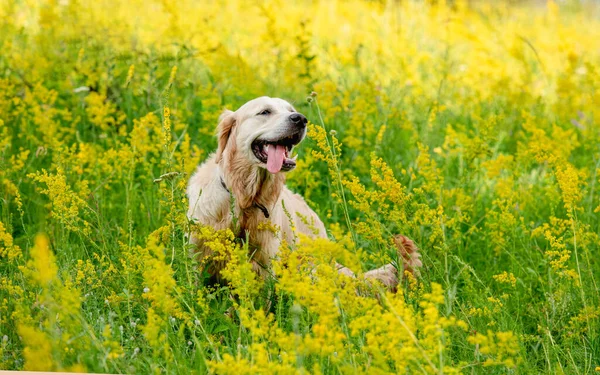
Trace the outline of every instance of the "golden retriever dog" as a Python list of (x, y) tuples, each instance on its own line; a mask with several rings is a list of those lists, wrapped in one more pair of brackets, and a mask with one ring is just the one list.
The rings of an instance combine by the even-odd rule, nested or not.
[[(306, 137), (307, 118), (296, 111), (290, 103), (279, 98), (261, 97), (245, 103), (236, 111), (225, 110), (220, 117), (217, 129), (218, 137), (218, 150), (200, 165), (190, 179), (187, 190), (189, 205), (188, 217), (204, 225), (211, 226), (218, 230), (228, 228), (237, 231), (237, 235), (248, 242), (253, 269), (263, 277), (270, 272), (270, 261), (277, 257), (282, 240), (292, 243), (296, 240), (290, 221), (284, 209), (289, 213), (296, 231), (311, 236), (327, 237), (325, 226), (314, 211), (310, 208), (301, 196), (290, 191), (285, 184), (285, 173), (296, 167), (296, 157), (292, 157), (292, 150)], [(399, 254), (404, 264), (403, 271), (412, 271), (421, 266), (420, 255), (412, 241), (402, 235), (395, 238)], [(378, 280), (393, 290), (402, 274), (391, 263), (366, 273), (364, 277)], [(191, 240), (196, 246), (201, 258), (211, 257), (211, 252), (192, 235)], [(224, 264), (216, 262), (209, 263), (208, 272), (217, 278)], [(279, 228), (277, 236), (260, 224), (268, 220)], [(338, 265), (338, 271), (354, 278), (354, 273), (346, 267)]]

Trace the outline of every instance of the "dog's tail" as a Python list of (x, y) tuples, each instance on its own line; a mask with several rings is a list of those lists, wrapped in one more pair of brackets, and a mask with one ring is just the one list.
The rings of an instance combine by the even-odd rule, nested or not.
[[(415, 276), (419, 276), (419, 268), (422, 267), (421, 255), (418, 248), (413, 241), (405, 236), (401, 235), (396, 235), (394, 238), (394, 242), (397, 248), (399, 261), (402, 260), (403, 264), (403, 271), (407, 271)], [(398, 269), (400, 266), (398, 263)]]
[(398, 263), (396, 266), (390, 263), (376, 269), (369, 271), (364, 274), (364, 278), (368, 281), (372, 279), (381, 282), (387, 288), (392, 291), (396, 291), (398, 283), (404, 278), (406, 271), (417, 277), (419, 276), (419, 269), (422, 265), (421, 256), (415, 243), (404, 235), (396, 235), (393, 239), (397, 249), (398, 259)]

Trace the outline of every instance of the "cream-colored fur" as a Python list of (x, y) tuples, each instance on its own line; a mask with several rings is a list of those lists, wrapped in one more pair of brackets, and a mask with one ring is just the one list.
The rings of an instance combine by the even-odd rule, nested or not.
[[(234, 216), (237, 220), (239, 230), (237, 236), (248, 238), (255, 270), (263, 275), (268, 272), (271, 259), (276, 258), (282, 240), (292, 243), (296, 237), (283, 207), (287, 210), (297, 232), (312, 236), (327, 237), (325, 226), (314, 211), (309, 207), (301, 196), (290, 191), (286, 186), (283, 172), (273, 174), (267, 170), (264, 162), (258, 159), (252, 148), (253, 142), (258, 139), (276, 140), (293, 132), (300, 142), (305, 136), (305, 128), (290, 121), (290, 116), (297, 112), (289, 103), (281, 99), (260, 97), (245, 104), (235, 112), (225, 111), (222, 115), (217, 129), (219, 141), (217, 152), (200, 165), (189, 181), (187, 192), (189, 203), (188, 216), (202, 224), (211, 226), (217, 229), (233, 228)], [(401, 236), (399, 252), (405, 262), (405, 269), (410, 271), (421, 265), (416, 247), (405, 237)], [(398, 273), (393, 265), (387, 265), (369, 272), (364, 275), (379, 280), (393, 289), (398, 281)], [(280, 228), (280, 236), (275, 236), (271, 231), (259, 228), (259, 223), (269, 221)], [(210, 256), (210, 251), (192, 236), (191, 241), (197, 245), (201, 257)], [(209, 269), (210, 274), (217, 276), (224, 264), (213, 264)], [(340, 272), (354, 277), (353, 271), (339, 265)], [(307, 219), (311, 226), (304, 223), (301, 216)], [(270, 112), (265, 115), (265, 107)], [(234, 198), (233, 211), (231, 202)]]

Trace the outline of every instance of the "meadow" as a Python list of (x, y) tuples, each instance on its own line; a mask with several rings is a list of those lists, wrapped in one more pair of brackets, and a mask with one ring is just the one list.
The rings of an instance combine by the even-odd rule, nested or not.
[[(600, 371), (600, 108), (600, 7), (589, 2), (343, 1), (240, 1), (0, 0), (0, 369), (153, 374), (387, 373), (428, 374), (588, 374)], [(190, 173), (216, 149), (215, 129), (220, 112), (262, 95), (285, 98), (310, 119), (308, 137), (298, 149), (298, 167), (287, 175), (287, 186), (304, 196), (327, 225), (329, 241), (301, 238), (298, 244), (285, 244), (274, 267), (276, 278), (260, 279), (252, 272), (246, 246), (229, 231), (216, 231), (187, 220), (185, 189)], [(406, 275), (396, 294), (335, 273), (334, 259), (362, 272), (394, 259), (392, 237), (399, 232), (414, 240), (424, 256), (420, 278)], [(186, 238), (194, 230), (228, 260), (226, 285), (210, 284)], [(318, 264), (315, 278), (306, 264)]]

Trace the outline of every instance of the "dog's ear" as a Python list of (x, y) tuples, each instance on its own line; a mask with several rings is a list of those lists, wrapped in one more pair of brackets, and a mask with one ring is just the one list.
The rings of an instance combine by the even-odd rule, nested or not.
[(236, 122), (234, 114), (232, 111), (225, 109), (219, 118), (219, 123), (217, 127), (218, 146), (216, 154), (216, 162), (219, 163), (222, 157), (225, 148), (232, 130)]

